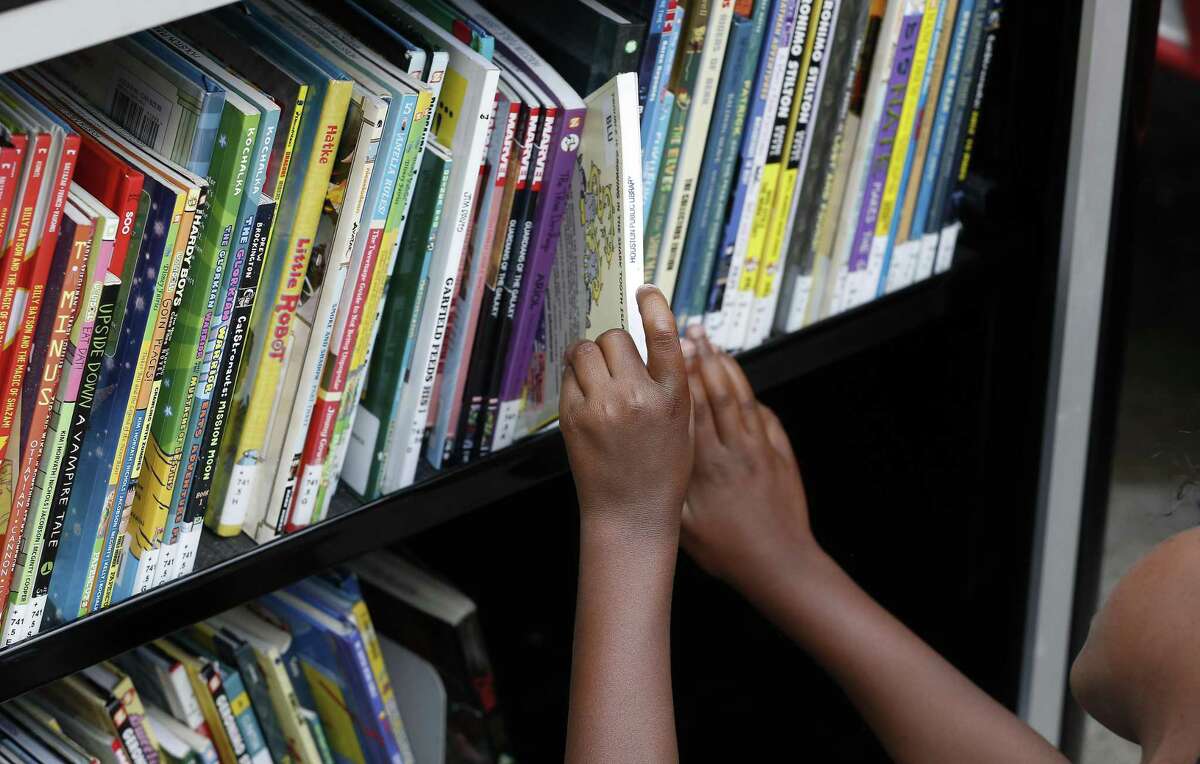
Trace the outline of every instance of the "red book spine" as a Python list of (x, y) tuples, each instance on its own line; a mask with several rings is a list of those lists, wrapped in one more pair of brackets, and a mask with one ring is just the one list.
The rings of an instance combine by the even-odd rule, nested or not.
[[(12, 435), (25, 372), (28, 365), (31, 345), (59, 232), (62, 212), (77, 160), (80, 142), (77, 135), (68, 135), (64, 143), (62, 159), (52, 180), (55, 186), (39, 249), (22, 263), (20, 287), (26, 290), (26, 302), (15, 342), (15, 352), (10, 352), (6, 372), (3, 378), (8, 384), (0, 417), (0, 441), (6, 444), (4, 453), (0, 453), (6, 467), (18, 469), (11, 499), (12, 503), (0, 558), (0, 602), (7, 599), (19, 544), (23, 531), (37, 469), (36, 458), (27, 476), (23, 465), (28, 459), (18, 451), (18, 459), (9, 460), (7, 444)], [(46, 423), (44, 416), (38, 437), (38, 457), (41, 451), (40, 444)], [(60, 366), (65, 339), (59, 345), (57, 352)]]
[(12, 136), (13, 145), (0, 148), (0, 250), (2, 250), (6, 235), (13, 201), (15, 197), (26, 144), (25, 136)]
[(143, 174), (128, 166), (108, 149), (85, 133), (81, 138), (79, 161), (75, 180), (120, 219), (109, 271), (119, 276), (122, 274), (135, 224), (144, 178)]
[[(12, 224), (13, 232), (10, 246), (5, 250), (3, 259), (0, 263), (0, 334), (0, 361), (7, 356), (10, 319), (13, 311), (21, 269), (29, 244), (36, 204), (44, 178), (51, 141), (50, 134), (38, 134), (33, 138), (27, 161), (33, 163), (23, 194), (16, 207), (17, 215)], [(0, 454), (4, 453), (5, 441), (0, 437)], [(0, 483), (12, 477), (0, 475)], [(6, 508), (0, 507), (0, 513)]]

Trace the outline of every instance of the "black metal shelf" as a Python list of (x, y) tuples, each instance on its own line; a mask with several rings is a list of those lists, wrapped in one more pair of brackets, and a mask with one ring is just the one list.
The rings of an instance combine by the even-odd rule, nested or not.
[[(410, 489), (365, 505), (344, 490), (337, 493), (329, 520), (259, 547), (245, 536), (223, 540), (205, 531), (195, 572), (188, 577), (0, 651), (0, 702), (327, 568), (404, 539), (565, 474), (568, 468), (560, 433), (555, 430), (536, 435), (472, 465), (433, 474)], [(782, 385), (946, 317), (958, 309), (978, 305), (980, 290), (994, 288), (995, 261), (965, 252), (952, 271), (792, 335), (773, 340), (741, 357), (749, 378), (759, 392)]]

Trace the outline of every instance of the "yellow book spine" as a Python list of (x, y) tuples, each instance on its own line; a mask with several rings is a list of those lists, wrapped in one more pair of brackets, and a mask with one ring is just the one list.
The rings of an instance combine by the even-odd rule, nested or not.
[(912, 138), (918, 109), (920, 92), (926, 69), (936, 21), (939, 0), (925, 0), (920, 32), (914, 54), (909, 81), (891, 155), (875, 233), (876, 237), (889, 237), (892, 225), (900, 186), (903, 180), (908, 154), (908, 148)]
[[(220, 517), (215, 524), (221, 529), (242, 528), (244, 519), (256, 522), (262, 516), (250, 517), (248, 513), (265, 511), (265, 506), (253, 506), (255, 469), (265, 444), (283, 364), (291, 337), (291, 323), (303, 286), (317, 226), (328, 189), (334, 155), (352, 94), (350, 81), (335, 81), (329, 85), (321, 107), (318, 132), (309, 156), (293, 228), (289, 233), (286, 247), (280, 256), (272, 243), (269, 256), (273, 260), (283, 259), (284, 271), (275, 294), (260, 296), (251, 325), (266, 327), (266, 334), (254, 339), (266, 345), (258, 355), (258, 367), (252, 371), (253, 381), (234, 452), (233, 468)], [(269, 318), (259, 316), (260, 311), (271, 311)]]
[(265, 680), (273, 709), (287, 741), (288, 749), (294, 753), (299, 762), (317, 762), (321, 760), (315, 743), (307, 726), (300, 717), (300, 705), (289, 676), (281, 658), (253, 647), (257, 662)]
[(361, 749), (353, 720), (348, 711), (349, 704), (337, 682), (306, 660), (300, 659), (301, 667), (312, 690), (317, 713), (320, 718), (331, 748), (339, 759), (357, 764), (365, 764), (365, 758)]
[[(118, 534), (118, 545), (124, 539), (131, 526), (137, 482), (142, 468), (162, 378), (160, 367), (165, 360), (168, 329), (173, 317), (172, 308), (191, 231), (192, 223), (198, 207), (200, 189), (192, 187), (184, 199), (182, 213), (177, 218), (166, 283), (156, 290), (152, 307), (154, 318), (148, 345), (139, 355), (135, 385), (136, 395), (131, 394), (131, 403), (126, 409), (116, 461), (109, 482), (111, 492), (105, 499), (115, 501), (117, 486), (132, 432), (132, 424), (139, 410), (144, 412), (141, 429), (137, 436), (131, 474), (121, 507), (113, 507), (110, 511), (123, 513)], [(136, 545), (138, 557), (147, 549), (153, 548), (161, 538), (166, 517), (165, 505), (162, 512), (155, 513), (151, 507), (151, 517), (138, 517), (142, 527), (134, 527), (130, 544)], [(119, 546), (113, 550), (104, 580), (101, 607), (106, 608), (110, 605), (126, 551)]]
[[(754, 294), (755, 298), (765, 298), (770, 294), (784, 247), (784, 236), (799, 177), (799, 157), (794, 155), (796, 151), (795, 141), (804, 139), (798, 128), (805, 99), (801, 96), (812, 61), (815, 40), (822, 25), (820, 21), (826, 6), (836, 6), (835, 0), (823, 0), (813, 6), (812, 17), (818, 22), (809, 24), (789, 121), (785, 141), (784, 157), (779, 180), (772, 203), (764, 248), (761, 254)], [(825, 30), (830, 27), (826, 21)]]
[(237, 761), (232, 743), (227, 734), (220, 715), (212, 696), (212, 692), (202, 673), (202, 667), (199, 661), (167, 640), (159, 640), (154, 642), (163, 652), (183, 666), (215, 748), (221, 762), (230, 762)]

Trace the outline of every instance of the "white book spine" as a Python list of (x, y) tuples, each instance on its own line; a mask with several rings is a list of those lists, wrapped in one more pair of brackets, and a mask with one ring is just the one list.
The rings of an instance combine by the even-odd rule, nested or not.
[(893, 250), (892, 262), (887, 277), (886, 292), (891, 293), (900, 290), (912, 284), (915, 280), (921, 244), (920, 240), (914, 240), (897, 244)]
[[(402, 393), (396, 423), (405, 429), (397, 446), (390, 449), (381, 481), (381, 488), (385, 494), (408, 486), (414, 482), (447, 322), (474, 205), (475, 190), (487, 140), (487, 132), (500, 72), (492, 65), (479, 70), (477, 61), (463, 61), (464, 54), (455, 49), (449, 68), (466, 86), (461, 105), (465, 119), (459, 119), (452, 139), (447, 146), (455, 156), (447, 183), (444, 209), (454, 211), (453, 223), (444, 217), (436, 238), (429, 274), (429, 289), (416, 334), (410, 379)], [(462, 77), (464, 64), (476, 70), (474, 78)]]
[(655, 283), (669, 299), (673, 295), (698, 183), (734, 12), (733, 0), (720, 0), (710, 5), (710, 14), (693, 101), (689, 107), (684, 136), (684, 140), (666, 219), (666, 228), (658, 257)]
[(957, 245), (957, 241), (962, 227), (961, 223), (956, 222), (944, 228), (941, 233), (937, 249), (937, 253), (934, 271), (939, 274), (947, 271), (951, 268)]

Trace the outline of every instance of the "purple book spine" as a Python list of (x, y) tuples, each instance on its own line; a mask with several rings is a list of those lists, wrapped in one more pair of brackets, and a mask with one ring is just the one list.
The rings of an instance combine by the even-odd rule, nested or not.
[(922, 12), (904, 16), (902, 23), (874, 149), (869, 170), (864, 199), (852, 251), (849, 260), (849, 270), (854, 273), (867, 267), (897, 131), (899, 126), (922, 20)]
[(544, 297), (557, 249), (562, 221), (565, 214), (569, 194), (571, 177), (581, 140), (586, 110), (576, 109), (562, 112), (552, 138), (551, 158), (546, 169), (546, 189), (539, 204), (533, 236), (534, 247), (526, 264), (502, 380), (500, 401), (514, 400), (520, 397), (533, 350), (533, 339), (541, 318)]

